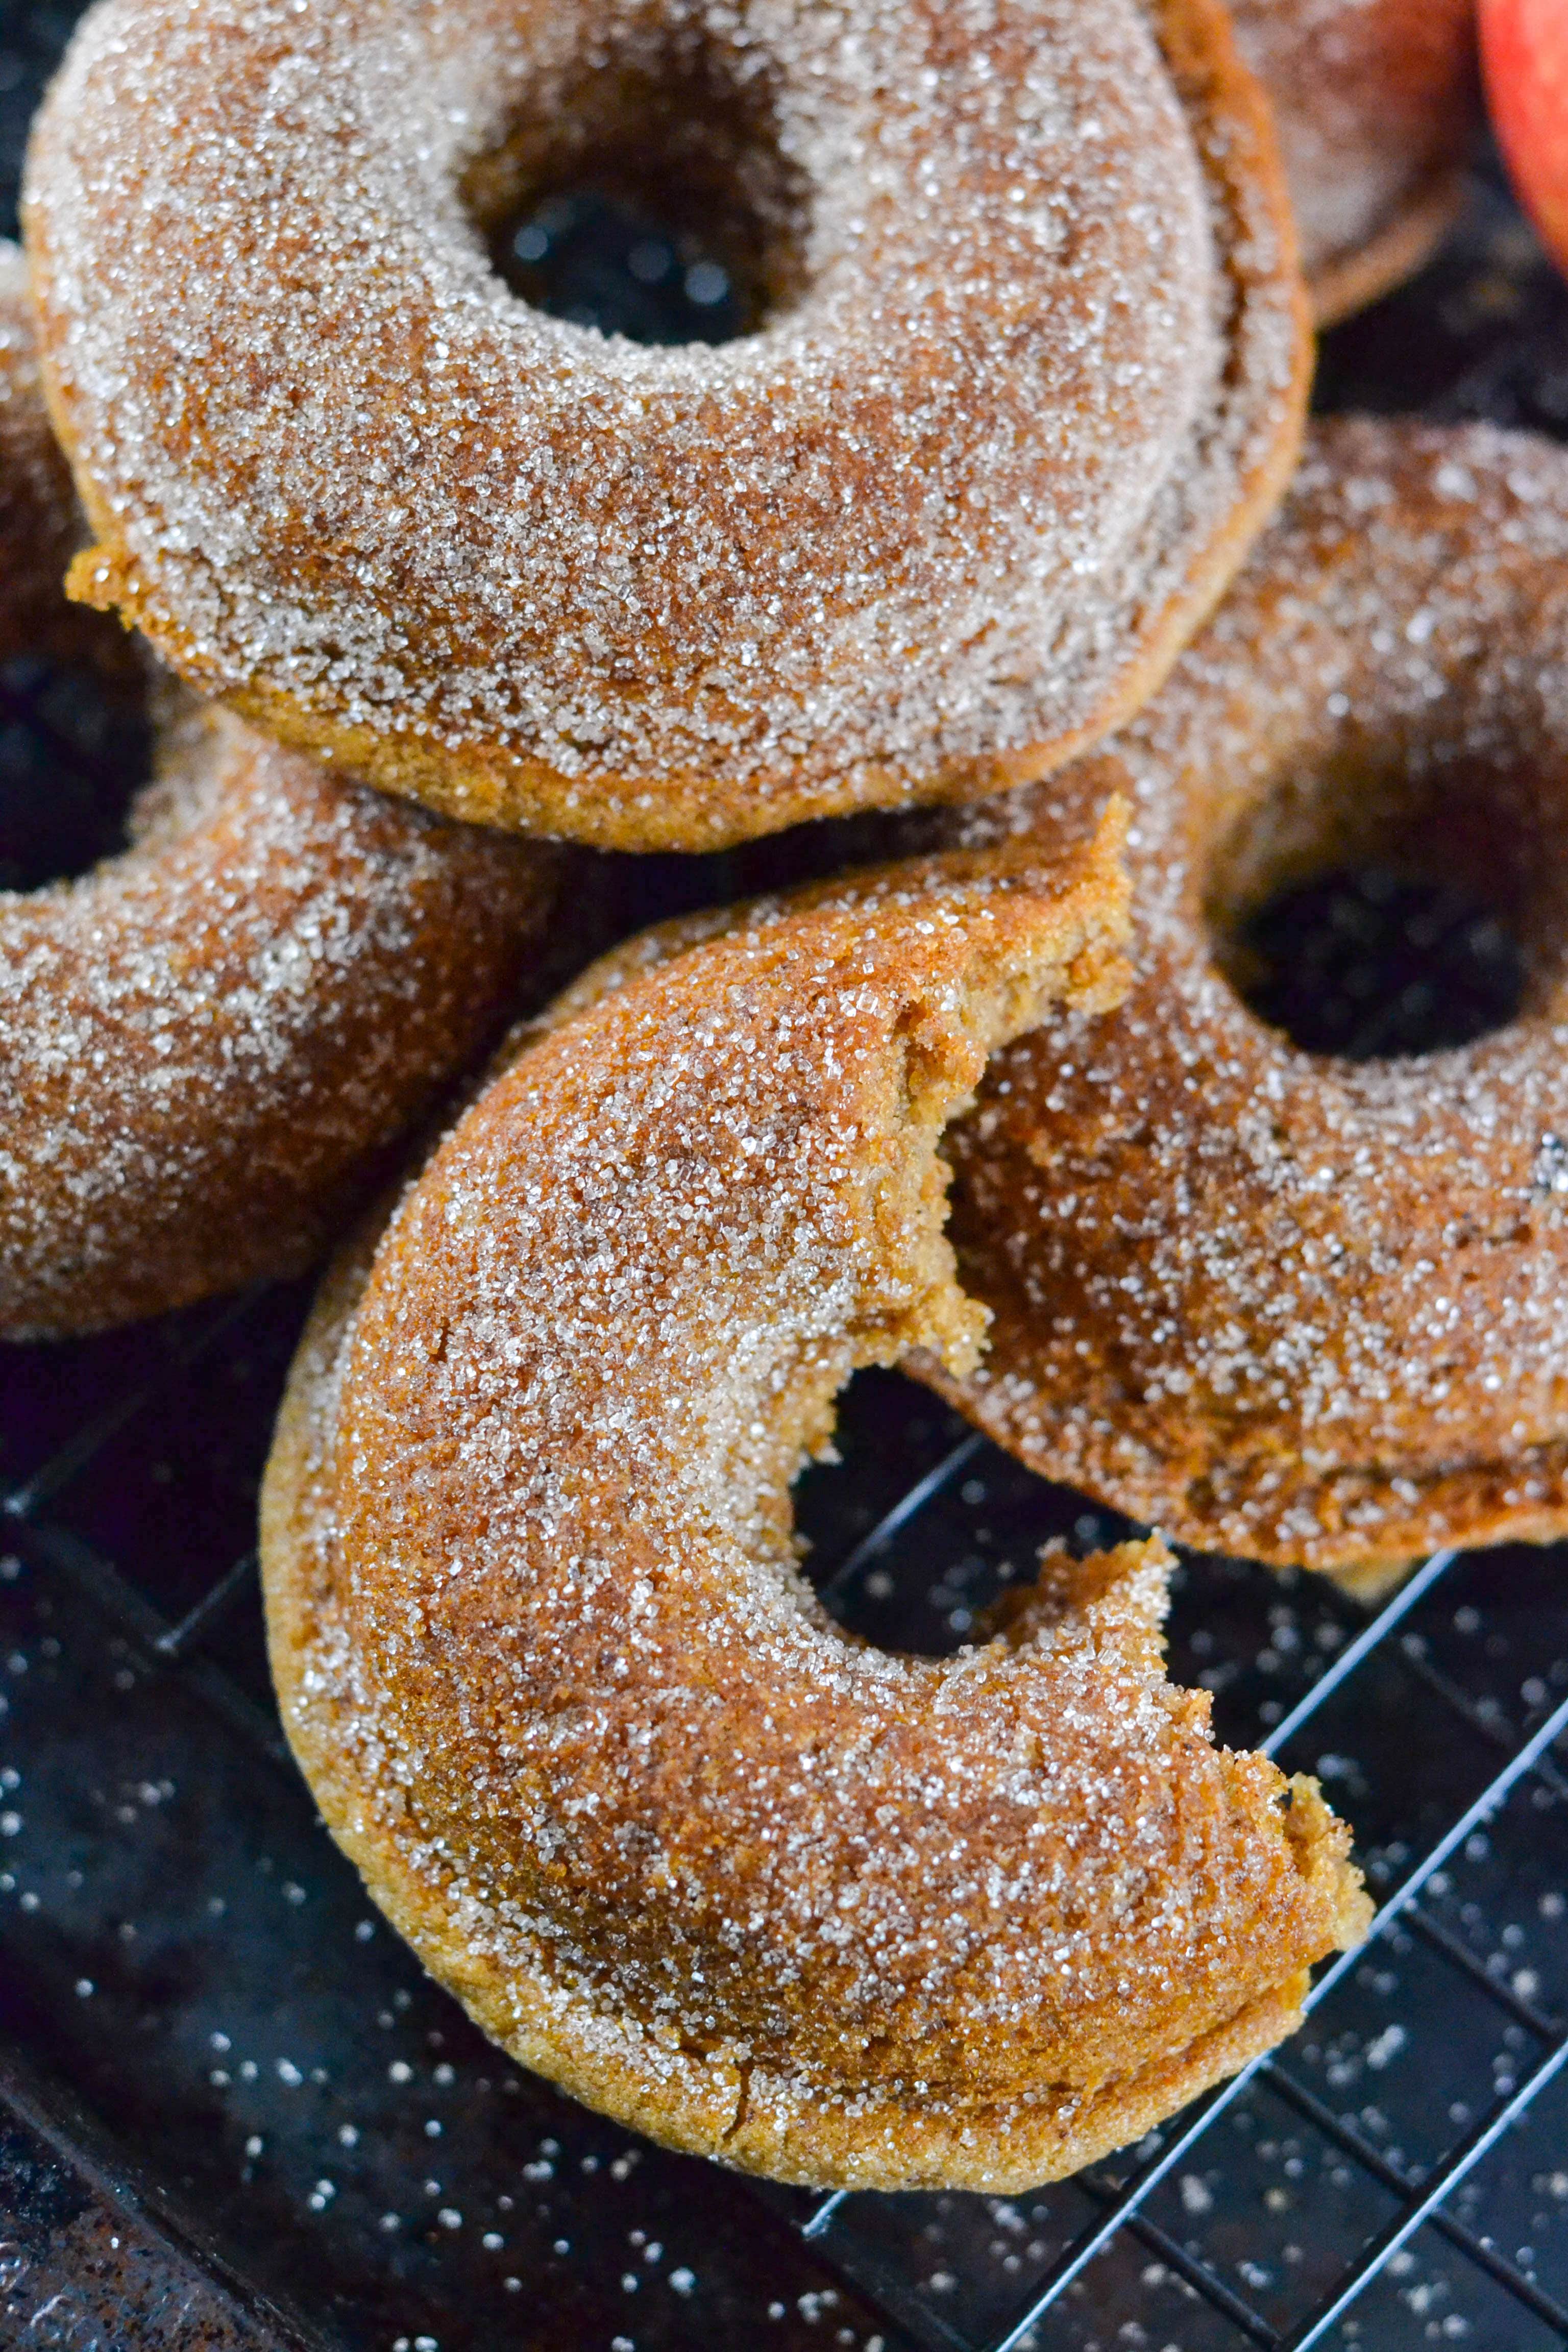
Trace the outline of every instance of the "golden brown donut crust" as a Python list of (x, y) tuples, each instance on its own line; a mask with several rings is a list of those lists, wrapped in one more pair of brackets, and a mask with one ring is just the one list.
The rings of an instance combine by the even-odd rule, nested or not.
[(1380, 297), (1420, 268), (1458, 209), (1467, 162), (1480, 116), (1474, 0), (1231, 0), (1238, 47), (1275, 102), (1286, 171), (1296, 214), (1302, 259), (1320, 326), (1326, 327)]
[[(742, 0), (653, 7), (586, 0), (571, 12), (477, 0), (385, 10), (363, 1), (108, 0), (85, 21), (35, 130), (26, 207), (52, 404), (100, 544), (74, 572), (75, 593), (136, 623), (176, 671), (277, 735), (453, 814), (632, 848), (707, 848), (849, 808), (973, 796), (1043, 773), (1136, 709), (1209, 608), (1283, 488), (1300, 438), (1309, 341), (1269, 113), (1215, 0), (1008, 0), (971, 16), (942, 0)], [(761, 331), (721, 347), (654, 352), (543, 317), (501, 289), (464, 205), (498, 180), (584, 167), (571, 126), (626, 89), (704, 73), (771, 123), (781, 303)]]
[(972, 1361), (984, 1320), (952, 1284), (935, 1139), (995, 1043), (1055, 999), (1101, 1005), (1123, 982), (1113, 950), (1125, 923), (1113, 830), (1065, 870), (1016, 853), (913, 865), (750, 909), (725, 934), (579, 998), (588, 1008), (531, 1037), (440, 1147), (382, 1234), (348, 1252), (329, 1281), (294, 1370), (264, 1492), (262, 1545), (271, 1654), (287, 1729), (329, 1826), (426, 1963), (515, 2056), (644, 2132), (749, 2169), (815, 2184), (1015, 2188), (1058, 2176), (1132, 2137), (1289, 2029), (1313, 1958), (1362, 1931), (1366, 1911), (1344, 1835), (1310, 1784), (1209, 1745), (1206, 1697), (1172, 1689), (1159, 1664), (1166, 1557), (1142, 1546), (1079, 1565), (1057, 1558), (1002, 1636), (944, 1661), (890, 1656), (845, 1637), (798, 1576), (787, 1481), (831, 1436), (833, 1396), (858, 1363), (894, 1361), (916, 1343)]
[[(1132, 797), (1136, 987), (1110, 1019), (1059, 1016), (1000, 1055), (947, 1145), (955, 1167), (952, 1228), (963, 1285), (993, 1309), (992, 1347), (972, 1376), (924, 1367), (935, 1384), (1024, 1461), (1199, 1548), (1326, 1569), (1568, 1529), (1568, 454), (1524, 436), (1350, 420), (1318, 426), (1288, 509), (1161, 696), (1104, 756), (963, 824), (965, 839), (1033, 829), (1047, 846), (1083, 835), (1110, 793)], [(1215, 961), (1241, 919), (1279, 886), (1364, 861), (1480, 882), (1523, 942), (1528, 988), (1519, 1018), (1460, 1050), (1356, 1064), (1303, 1054), (1248, 1011)]]

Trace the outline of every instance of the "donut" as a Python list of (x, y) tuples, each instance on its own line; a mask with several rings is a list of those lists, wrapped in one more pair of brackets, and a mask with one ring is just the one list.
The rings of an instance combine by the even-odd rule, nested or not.
[(1230, 0), (1238, 47), (1275, 101), (1279, 135), (1310, 294), (1320, 326), (1328, 326), (1381, 296), (1419, 268), (1457, 213), (1480, 118), (1474, 0)]
[[(1040, 787), (942, 825), (976, 841), (1031, 833), (1056, 854), (1090, 829), (1110, 794), (1131, 801), (1136, 985), (1114, 1017), (1060, 1013), (996, 1057), (972, 1112), (951, 1130), (953, 1239), (964, 1287), (993, 1310), (989, 1352), (966, 1376), (921, 1358), (916, 1368), (1024, 1462), (1199, 1549), (1326, 1570), (1401, 1560), (1433, 1548), (1568, 1533), (1568, 453), (1522, 435), (1348, 419), (1316, 426), (1292, 499), (1215, 618), (1140, 719), (1103, 753)], [(1526, 977), (1518, 1014), (1465, 1045), (1399, 1058), (1354, 1061), (1305, 1053), (1243, 1001), (1247, 920), (1278, 888), (1369, 863), (1417, 878), (1471, 877), (1518, 938)]]
[(229, 714), (207, 707), (163, 725), (160, 772), (132, 805), (130, 846), (80, 878), (0, 898), (0, 1337), (26, 1339), (103, 1328), (253, 1282), (300, 1274), (320, 1255), (402, 1138), (498, 1031), (542, 951), (557, 885), (549, 851), (425, 817), (267, 740)]
[(1078, 858), (1051, 867), (1025, 849), (912, 864), (755, 906), (677, 953), (628, 954), (519, 1044), (384, 1223), (342, 1255), (295, 1363), (263, 1492), (262, 1551), (272, 1664), (287, 1731), (328, 1826), (420, 1958), (505, 2049), (585, 2101), (668, 2144), (781, 2179), (823, 2185), (1011, 2189), (1057, 2177), (1138, 2134), (1291, 2028), (1312, 1959), (1363, 1932), (1367, 1910), (1344, 1833), (1310, 1782), (1210, 1745), (1206, 1696), (1172, 1688), (1159, 1664), (1168, 1555), (1138, 1544), (1081, 1564), (1058, 1554), (997, 1636), (945, 1659), (889, 1655), (844, 1634), (797, 1570), (787, 1482), (831, 1438), (833, 1397), (855, 1367), (933, 1348), (956, 1368), (973, 1360), (985, 1318), (952, 1283), (936, 1139), (994, 1045), (1058, 1000), (1087, 1011), (1118, 992), (1124, 903), (1110, 824)]
[[(51, 404), (97, 538), (72, 572), (73, 594), (132, 621), (185, 680), (280, 738), (452, 814), (631, 849), (709, 849), (849, 809), (974, 797), (1040, 775), (1136, 709), (1206, 613), (1281, 494), (1298, 448), (1310, 343), (1267, 100), (1241, 65), (1219, 0), (593, 0), (520, 10), (511, 1), (105, 0), (86, 18), (34, 129), (25, 207)], [(642, 347), (534, 310), (495, 275), (487, 242), (519, 205), (556, 185), (625, 181), (702, 188), (753, 249), (762, 323), (722, 346)]]
[(0, 544), (6, 557), (0, 572), (0, 662), (28, 655), (85, 663), (132, 678), (136, 660), (122, 633), (84, 607), (68, 603), (61, 590), (65, 573), (85, 534), (66, 461), (52, 431), (42, 391), (25, 259), (18, 246), (0, 237)]
[[(333, 776), (311, 760), (268, 741), (234, 717), (165, 688), (159, 694), (155, 777), (131, 802), (128, 847), (78, 878), (0, 897), (0, 1337), (60, 1337), (154, 1314), (257, 1280), (303, 1272), (388, 1167), (388, 1153), (504, 1024), (521, 985), (540, 963), (563, 853), (448, 824)], [(106, 630), (115, 649), (129, 643), (96, 615), (65, 606), (59, 569), (75, 530), (68, 479), (50, 450), (28, 352), (26, 310), (14, 280), (0, 309), (0, 649), (82, 656), (81, 636)]]

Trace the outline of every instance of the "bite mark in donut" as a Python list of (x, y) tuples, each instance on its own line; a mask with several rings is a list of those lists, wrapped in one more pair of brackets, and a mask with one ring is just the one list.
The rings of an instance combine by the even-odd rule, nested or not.
[[(966, 841), (1027, 834), (1058, 849), (1090, 830), (1109, 793), (1131, 798), (1136, 985), (1113, 1017), (1058, 1016), (1001, 1054), (947, 1145), (955, 1171), (952, 1229), (964, 1286), (993, 1309), (991, 1349), (971, 1376), (923, 1364), (933, 1383), (1028, 1464), (1198, 1548), (1328, 1569), (1407, 1559), (1436, 1545), (1556, 1537), (1568, 1526), (1568, 454), (1526, 436), (1342, 419), (1316, 428), (1292, 498), (1215, 619), (1142, 717), (1100, 758), (961, 824)], [(1248, 1010), (1236, 943), (1248, 914), (1280, 886), (1368, 862), (1433, 881), (1462, 877), (1515, 931), (1525, 985), (1518, 1016), (1467, 1045), (1403, 1058), (1355, 1062), (1305, 1053)]]
[(289, 1734), (330, 1827), (421, 1958), (505, 2048), (584, 2098), (669, 2144), (791, 2180), (871, 2187), (1016, 2188), (1056, 2177), (1135, 2136), (1290, 2028), (1312, 1959), (1362, 1932), (1367, 1911), (1342, 1831), (1310, 1784), (1209, 1744), (1207, 1698), (1171, 1688), (1159, 1665), (1166, 1556), (1137, 1545), (1081, 1565), (1056, 1557), (1002, 1636), (941, 1661), (872, 1651), (832, 1623), (796, 1569), (787, 1482), (831, 1436), (833, 1397), (858, 1364), (895, 1361), (916, 1343), (971, 1363), (985, 1320), (952, 1281), (937, 1139), (996, 1043), (1057, 999), (1101, 1006), (1125, 983), (1114, 950), (1125, 921), (1112, 828), (1077, 863), (1043, 868), (1033, 851), (913, 864), (742, 911), (721, 935), (640, 969), (626, 955), (555, 1024), (533, 1033), (437, 1151), (386, 1226), (339, 1262), (297, 1360), (263, 1496), (263, 1556), (272, 1661)]
[[(53, 410), (98, 537), (72, 591), (133, 621), (177, 671), (279, 736), (453, 814), (632, 848), (708, 848), (851, 808), (972, 797), (1042, 773), (1134, 710), (1211, 605), (1283, 488), (1298, 444), (1309, 352), (1289, 220), (1267, 108), (1215, 0), (782, 0), (371, 5), (371, 0), (106, 0), (83, 24), (34, 131), (26, 209)], [(731, 174), (769, 304), (757, 332), (717, 347), (642, 348), (531, 310), (496, 278), (486, 239), (537, 178), (599, 157), (625, 169), (642, 108), (670, 87), (696, 92), (696, 163)], [(647, 134), (680, 155), (680, 127), (655, 110)]]

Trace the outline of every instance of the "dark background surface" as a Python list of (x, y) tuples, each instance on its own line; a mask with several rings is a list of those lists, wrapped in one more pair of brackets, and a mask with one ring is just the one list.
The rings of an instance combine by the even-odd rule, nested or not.
[[(1323, 2342), (1396, 2352), (1437, 2342), (1521, 2352), (1568, 2341), (1568, 2078), (1552, 2073), (1568, 2005), (1568, 1791), (1551, 1740), (1568, 1692), (1568, 1561), (1522, 1550), (1456, 1563), (1376, 1620), (1322, 1581), (1212, 1560), (1183, 1564), (1172, 1627), (1172, 1673), (1214, 1690), (1220, 1735), (1249, 1745), (1327, 1693), (1282, 1752), (1325, 1779), (1381, 1898), (1423, 1883), (1321, 1999), (1304, 2032), (1235, 2094), (1091, 2175), (1026, 2199), (853, 2197), (827, 2207), (662, 2153), (562, 2098), (490, 2049), (371, 1910), (284, 1754), (267, 1683), (253, 1559), (255, 1489), (306, 1292), (295, 1288), (209, 1307), (103, 1340), (0, 1353), (0, 2343), (92, 2347), (315, 2345), (342, 2352), (488, 2352), (488, 2347), (984, 2347), (1009, 2339), (1058, 2352)], [(799, 1496), (814, 1566), (849, 1621), (876, 1639), (947, 1648), (1053, 1532), (1091, 1544), (1113, 1524), (1032, 1478), (896, 1375), (866, 1375), (845, 1398), (841, 1468), (809, 1473)], [(1568, 300), (1489, 170), (1457, 236), (1424, 279), (1331, 339), (1319, 400), (1568, 429)], [(1325, 1044), (1386, 1050), (1477, 982), (1466, 943), (1477, 909), (1391, 903), (1356, 880), (1276, 934), (1282, 986), (1312, 971), (1306, 1017), (1331, 1019)], [(0, 853), (24, 879), (90, 856), (107, 823), (95, 781), (135, 759), (73, 681), (20, 664), (0, 680)], [(658, 224), (574, 199), (526, 245), (536, 293), (565, 311), (679, 337), (728, 313), (684, 247), (654, 268)], [(821, 862), (821, 837), (717, 860), (651, 859), (616, 866), (624, 924)], [(0, 5), (0, 211), (40, 86), (77, 11)], [(1521, 2119), (1458, 2177), (1489, 2123), (1522, 2101)], [(1358, 2270), (1371, 2281), (1347, 2313), (1311, 2333)], [(1446, 2189), (1438, 2215), (1391, 2245), (1426, 2196)], [(1101, 2231), (1104, 2247), (1068, 2278), (1070, 2251)]]

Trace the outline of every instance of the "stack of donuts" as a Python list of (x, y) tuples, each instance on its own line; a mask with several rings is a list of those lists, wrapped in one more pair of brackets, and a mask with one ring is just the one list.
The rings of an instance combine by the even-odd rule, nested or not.
[[(1165, 1537), (1270, 1561), (1364, 1573), (1433, 1546), (1568, 1529), (1568, 457), (1521, 436), (1358, 420), (1305, 428), (1312, 330), (1412, 270), (1449, 216), (1473, 125), (1472, 25), (1458, 1), (1199, 0), (99, 0), (35, 126), (0, 403), (5, 646), (60, 651), (152, 704), (160, 750), (121, 853), (84, 877), (0, 900), (0, 1322), (12, 1337), (86, 1329), (309, 1265), (338, 1240), (285, 1397), (263, 1507), (272, 1662), (289, 1737), (329, 1825), (395, 1926), (500, 2043), (581, 2097), (671, 2144), (802, 2183), (1019, 2189), (1122, 2145), (1292, 2028), (1313, 1962), (1365, 1932), (1367, 1898), (1317, 1785), (1213, 1744), (1206, 1698), (1164, 1678)], [(906, 1365), (1026, 1462), (1158, 1531), (1091, 1559), (1047, 1553), (1036, 1583), (952, 1657), (889, 1654), (840, 1629), (802, 1576), (789, 1486), (831, 1444), (836, 1394), (865, 1364)], [(1521, 942), (1520, 1013), (1467, 1046), (1362, 1063), (1303, 1051), (1240, 992), (1247, 920), (1280, 884), (1349, 864), (1471, 866)], [(747, 332), (654, 348), (531, 306), (497, 273), (510, 223), (568, 187), (650, 190), (709, 221), (748, 292)], [(811, 836), (818, 879), (618, 941), (543, 1011), (544, 982), (591, 950), (604, 853), (712, 852), (855, 814)]]

